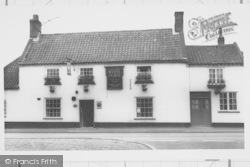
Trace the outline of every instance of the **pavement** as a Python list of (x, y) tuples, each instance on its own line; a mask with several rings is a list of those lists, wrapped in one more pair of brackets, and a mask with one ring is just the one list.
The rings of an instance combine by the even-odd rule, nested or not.
[(81, 128), (16, 128), (10, 129), (12, 128), (5, 129), (5, 133), (244, 133), (244, 128), (240, 127), (173, 127), (124, 127), (120, 127), (114, 128), (116, 127), (108, 128), (99, 128), (87, 127), (83, 127)]

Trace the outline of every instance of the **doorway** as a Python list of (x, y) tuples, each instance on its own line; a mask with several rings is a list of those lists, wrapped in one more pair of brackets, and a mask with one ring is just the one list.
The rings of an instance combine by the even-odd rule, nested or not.
[(209, 92), (191, 92), (190, 94), (191, 118), (191, 125), (194, 126), (211, 126), (211, 93)]
[(94, 119), (94, 100), (80, 100), (80, 127), (93, 127)]

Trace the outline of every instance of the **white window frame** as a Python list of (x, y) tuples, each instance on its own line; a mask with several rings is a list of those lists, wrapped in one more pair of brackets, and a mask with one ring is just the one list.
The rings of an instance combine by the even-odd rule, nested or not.
[(209, 79), (211, 82), (212, 83), (222, 83), (223, 78), (224, 80), (223, 73), (223, 68), (211, 68), (213, 69), (209, 69)]
[[(62, 118), (62, 111), (61, 108), (62, 110), (61, 106), (62, 104), (61, 98), (55, 98), (57, 97), (53, 98), (45, 98), (45, 118), (55, 119), (58, 118)], [(58, 108), (53, 108), (55, 109), (59, 109), (60, 111), (60, 116), (47, 116), (47, 100), (60, 100), (60, 107)]]
[[(236, 111), (238, 108), (237, 100), (238, 102), (237, 96), (237, 92), (221, 92), (219, 98), (219, 102), (220, 106), (219, 106), (221, 111)], [(225, 104), (223, 104), (221, 102), (221, 98), (222, 94), (227, 95), (225, 96), (227, 97), (222, 99), (226, 99), (226, 105), (226, 109), (224, 108)], [(231, 99), (233, 98), (230, 98), (230, 94), (235, 95), (235, 98)], [(223, 105), (223, 107), (222, 109), (221, 106), (222, 105)], [(231, 107), (231, 106), (233, 106), (232, 110)]]
[(93, 68), (91, 67), (83, 67), (85, 68), (80, 68), (80, 76), (93, 76)]
[(48, 68), (47, 71), (47, 78), (59, 78), (60, 74), (59, 76), (59, 68)]
[[(136, 110), (135, 117), (138, 118), (146, 119), (149, 118), (154, 118), (154, 98), (152, 97), (136, 97), (135, 100)], [(151, 106), (152, 110), (152, 114), (151, 112), (152, 116), (138, 116), (139, 109), (141, 110), (141, 107), (139, 108), (137, 102), (138, 99), (151, 99), (152, 101), (152, 108)]]

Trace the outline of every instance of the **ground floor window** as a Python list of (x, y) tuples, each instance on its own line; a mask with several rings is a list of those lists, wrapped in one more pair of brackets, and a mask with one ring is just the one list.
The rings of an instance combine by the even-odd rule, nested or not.
[(61, 117), (61, 99), (59, 98), (50, 98), (46, 99), (46, 117)]
[(224, 92), (220, 93), (220, 110), (237, 110), (237, 93), (235, 92)]
[(153, 117), (153, 98), (145, 97), (139, 97), (141, 98), (136, 98), (136, 107), (137, 107), (136, 109), (137, 117)]

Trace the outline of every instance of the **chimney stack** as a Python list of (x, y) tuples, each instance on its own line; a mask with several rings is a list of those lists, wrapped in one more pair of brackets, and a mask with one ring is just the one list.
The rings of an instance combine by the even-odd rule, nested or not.
[(182, 32), (183, 30), (183, 16), (184, 12), (175, 12), (175, 32), (178, 33)]
[(42, 25), (40, 21), (39, 20), (39, 16), (37, 15), (33, 15), (33, 19), (30, 20), (30, 38), (34, 39), (38, 37), (39, 35), (40, 33), (41, 35), (41, 29)]
[(223, 36), (222, 35), (222, 28), (219, 28), (219, 34), (218, 41), (218, 45), (224, 45), (225, 44), (225, 40)]

